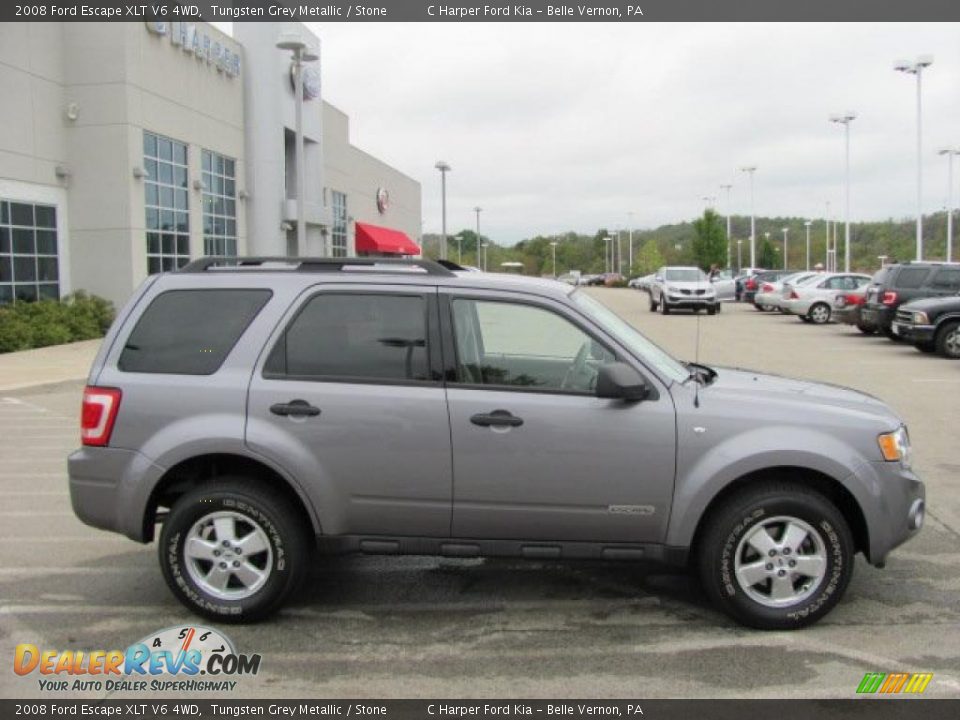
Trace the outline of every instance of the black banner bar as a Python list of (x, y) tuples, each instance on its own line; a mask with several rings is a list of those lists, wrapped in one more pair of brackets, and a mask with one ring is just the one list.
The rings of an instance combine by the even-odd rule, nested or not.
[(64, 717), (151, 719), (280, 717), (373, 720), (460, 720), (472, 718), (487, 720), (520, 720), (524, 718), (548, 718), (552, 720), (602, 720), (606, 718), (645, 720), (738, 720), (751, 717), (767, 717), (779, 720), (898, 720), (917, 717), (926, 720), (954, 720), (960, 716), (960, 699), (935, 700), (896, 698), (880, 699), (826, 700), (525, 700), (315, 700), (163, 700), (134, 698), (130, 700), (0, 700), (0, 718), (33, 717), (49, 718)]
[(527, 0), (523, 2), (446, 2), (442, 0), (364, 0), (360, 2), (275, 0), (225, 0), (217, 2), (150, 0), (44, 0), (0, 3), (0, 21), (155, 21), (164, 22), (217, 21), (384, 22), (647, 22), (670, 21), (893, 21), (960, 21), (960, 3), (956, 0), (774, 0), (582, 0), (574, 2)]

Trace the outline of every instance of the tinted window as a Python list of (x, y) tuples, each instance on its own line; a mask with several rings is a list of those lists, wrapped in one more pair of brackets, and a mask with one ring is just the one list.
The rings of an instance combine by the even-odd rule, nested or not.
[(878, 271), (872, 278), (872, 282), (876, 284), (883, 284), (888, 278), (890, 274), (892, 266), (885, 266)]
[(182, 290), (165, 292), (154, 299), (134, 327), (121, 354), (118, 366), (120, 370), (130, 372), (199, 375), (208, 375), (216, 372), (240, 337), (271, 296), (270, 290), (236, 289), (219, 290)]
[(938, 270), (932, 281), (932, 285), (939, 290), (957, 291), (960, 290), (960, 268), (949, 268), (945, 267)]
[(428, 380), (426, 304), (425, 298), (419, 295), (404, 295), (337, 293), (322, 293), (310, 299), (288, 328), (269, 357), (265, 369), (266, 374), (309, 378), (313, 377), (397, 380)]
[(517, 303), (456, 299), (453, 303), (453, 318), (456, 342), (458, 381), (471, 384), (518, 386), (591, 393), (595, 386), (599, 365), (615, 361), (614, 354), (598, 343), (576, 325), (552, 311), (529, 305)]
[(920, 288), (929, 272), (930, 268), (926, 267), (903, 267), (897, 276), (895, 281), (896, 287), (900, 288), (911, 289)]

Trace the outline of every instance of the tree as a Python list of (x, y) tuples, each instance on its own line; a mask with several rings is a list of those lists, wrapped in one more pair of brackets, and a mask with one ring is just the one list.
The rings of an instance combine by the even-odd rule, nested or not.
[(693, 240), (692, 249), (696, 264), (703, 270), (709, 270), (712, 265), (725, 266), (727, 252), (725, 234), (720, 221), (719, 215), (712, 209), (706, 209), (702, 217), (698, 219), (693, 223), (695, 234)]
[(655, 239), (649, 239), (641, 248), (634, 259), (634, 264), (631, 270), (632, 275), (637, 276), (642, 276), (651, 274), (666, 263), (665, 262), (658, 245)]
[(769, 269), (775, 267), (778, 262), (777, 255), (773, 245), (768, 237), (764, 237), (760, 244), (757, 255), (758, 266), (762, 268)]

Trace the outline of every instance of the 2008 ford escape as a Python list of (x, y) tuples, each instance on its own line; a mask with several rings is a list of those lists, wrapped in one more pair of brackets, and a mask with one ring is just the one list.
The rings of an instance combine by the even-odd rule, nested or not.
[(741, 623), (760, 628), (797, 628), (828, 614), (848, 585), (857, 551), (876, 565), (922, 526), (925, 488), (911, 470), (907, 429), (885, 403), (849, 389), (675, 360), (582, 290), (555, 282), (452, 270), (432, 261), (207, 259), (147, 280), (119, 315), (91, 369), (82, 407), (82, 447), (69, 457), (72, 505), (83, 522), (149, 543), (158, 524), (161, 569), (172, 591), (189, 609), (223, 621), (258, 620), (279, 608), (318, 552), (655, 560), (696, 569), (712, 601)]

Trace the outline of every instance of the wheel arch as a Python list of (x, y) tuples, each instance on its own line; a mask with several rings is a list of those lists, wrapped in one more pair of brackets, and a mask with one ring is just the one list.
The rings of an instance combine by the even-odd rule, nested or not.
[(143, 516), (143, 538), (145, 542), (153, 541), (156, 522), (161, 521), (166, 513), (160, 508), (169, 508), (183, 494), (196, 487), (226, 475), (237, 475), (250, 478), (286, 496), (301, 512), (301, 518), (316, 536), (322, 533), (317, 515), (309, 500), (297, 485), (278, 469), (259, 459), (232, 453), (206, 453), (184, 459), (167, 469), (151, 491)]
[(744, 474), (723, 486), (711, 499), (697, 522), (691, 541), (688, 556), (688, 563), (695, 563), (703, 533), (709, 519), (728, 498), (759, 482), (773, 480), (792, 482), (819, 492), (834, 504), (847, 522), (854, 540), (854, 550), (870, 555), (869, 532), (865, 516), (859, 503), (850, 491), (837, 479), (823, 472), (806, 467), (786, 465), (757, 470)]

